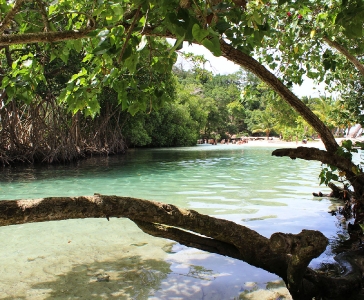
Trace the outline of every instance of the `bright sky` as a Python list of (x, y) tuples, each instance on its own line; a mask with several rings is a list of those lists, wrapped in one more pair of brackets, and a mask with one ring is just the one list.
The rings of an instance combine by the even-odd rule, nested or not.
[[(205, 67), (211, 71), (216, 74), (228, 74), (233, 73), (239, 70), (239, 66), (226, 59), (222, 57), (216, 57), (208, 50), (204, 47), (199, 45), (194, 44), (190, 45), (185, 41), (181, 52), (191, 52), (197, 55), (204, 55), (205, 58), (210, 61)], [(313, 81), (309, 79), (306, 79), (301, 86), (294, 86), (293, 91), (298, 97), (306, 96), (317, 97), (320, 93), (325, 95), (324, 85), (315, 85)], [(189, 63), (181, 58), (179, 58), (176, 64), (182, 64), (183, 67), (187, 69), (189, 68)]]

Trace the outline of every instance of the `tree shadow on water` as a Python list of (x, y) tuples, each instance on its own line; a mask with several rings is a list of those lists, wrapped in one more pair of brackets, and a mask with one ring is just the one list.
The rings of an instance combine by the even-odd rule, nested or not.
[[(33, 293), (39, 294), (33, 298), (42, 299), (141, 299), (145, 299), (154, 294), (154, 291), (160, 289), (161, 281), (166, 278), (170, 272), (170, 264), (162, 260), (158, 260), (150, 259), (144, 260), (139, 256), (131, 256), (120, 260), (112, 261), (95, 262), (90, 264), (75, 265), (70, 272), (61, 275), (57, 275), (57, 279), (53, 281), (34, 284), (32, 287)], [(40, 297), (42, 293), (45, 297)]]

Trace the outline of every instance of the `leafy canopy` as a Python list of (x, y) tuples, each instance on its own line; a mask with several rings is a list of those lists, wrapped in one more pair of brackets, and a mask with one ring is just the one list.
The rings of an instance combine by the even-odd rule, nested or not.
[[(204, 46), (217, 56), (221, 55), (220, 39), (226, 40), (236, 49), (248, 55), (257, 54), (262, 63), (268, 66), (289, 86), (294, 83), (301, 83), (304, 75), (319, 81), (325, 81), (334, 88), (340, 86), (340, 82), (356, 73), (352, 65), (328, 45), (329, 41), (338, 43), (358, 57), (364, 52), (363, 33), (364, 5), (362, 0), (328, 0), (276, 1), (260, 0), (247, 2), (243, 0), (156, 0), (74, 1), (68, 0), (47, 2), (18, 0), (14, 1), (0, 0), (0, 40), (2, 67), (1, 88), (5, 90), (9, 100), (15, 97), (27, 102), (31, 102), (39, 84), (44, 81), (44, 66), (58, 59), (66, 64), (72, 51), (80, 53), (83, 58), (81, 68), (69, 79), (58, 100), (67, 104), (72, 112), (83, 110), (92, 115), (99, 111), (97, 96), (104, 86), (114, 89), (123, 108), (133, 114), (140, 110), (158, 108), (168, 99), (164, 96), (168, 87), (162, 76), (171, 70), (183, 41), (195, 42)], [(135, 76), (141, 68), (151, 76), (137, 82)], [(171, 47), (159, 37), (173, 37), (177, 40)], [(147, 60), (149, 64), (141, 66), (141, 59)]]

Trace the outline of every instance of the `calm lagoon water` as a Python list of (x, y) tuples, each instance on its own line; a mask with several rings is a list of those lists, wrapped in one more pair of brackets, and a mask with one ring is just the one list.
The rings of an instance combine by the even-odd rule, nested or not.
[[(268, 237), (276, 231), (297, 233), (304, 229), (316, 229), (321, 231), (329, 238), (334, 239), (341, 230), (336, 220), (328, 212), (335, 203), (326, 198), (313, 198), (312, 191), (328, 191), (325, 187), (317, 186), (321, 163), (271, 157), (272, 148), (259, 148), (246, 145), (223, 145), (163, 149), (131, 150), (125, 155), (90, 159), (66, 166), (8, 168), (0, 174), (0, 200), (40, 198), (50, 196), (69, 196), (101, 194), (127, 196), (159, 201), (197, 210), (202, 213), (231, 220), (249, 227)], [(28, 224), (0, 228), (0, 299), (252, 299), (290, 299), (280, 277), (236, 260), (185, 247), (168, 240), (151, 237), (140, 231), (131, 221), (124, 219), (87, 219)], [(313, 267), (323, 260), (330, 260), (329, 250), (311, 263)]]

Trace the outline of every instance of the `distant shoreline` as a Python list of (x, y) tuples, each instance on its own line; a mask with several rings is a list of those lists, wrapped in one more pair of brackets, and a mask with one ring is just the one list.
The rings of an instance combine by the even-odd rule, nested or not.
[[(297, 142), (294, 141), (290, 142), (285, 141), (277, 139), (269, 140), (264, 139), (266, 140), (249, 140), (248, 143), (242, 144), (239, 145), (241, 146), (245, 146), (266, 147), (271, 147), (280, 148), (278, 147), (287, 148), (306, 147), (325, 148), (325, 146), (321, 139), (312, 140), (308, 140), (307, 143), (303, 143), (301, 139)], [(337, 143), (341, 146), (342, 141), (345, 140), (351, 140), (354, 142), (359, 141), (363, 141), (362, 139), (354, 138), (336, 138)], [(218, 145), (224, 146), (234, 146), (239, 144), (232, 144), (233, 143), (226, 144), (222, 144), (218, 143)]]

